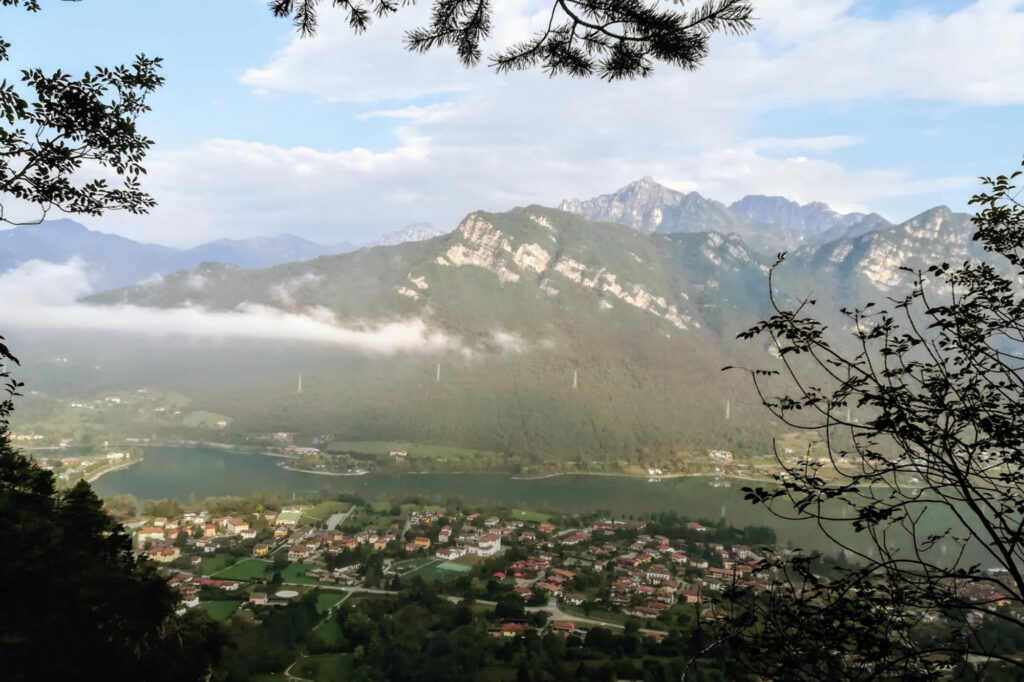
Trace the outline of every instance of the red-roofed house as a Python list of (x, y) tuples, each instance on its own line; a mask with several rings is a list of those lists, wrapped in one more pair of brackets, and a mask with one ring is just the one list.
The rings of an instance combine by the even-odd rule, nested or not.
[(174, 546), (150, 549), (147, 553), (149, 559), (162, 563), (168, 563), (180, 558), (180, 551), (178, 547)]

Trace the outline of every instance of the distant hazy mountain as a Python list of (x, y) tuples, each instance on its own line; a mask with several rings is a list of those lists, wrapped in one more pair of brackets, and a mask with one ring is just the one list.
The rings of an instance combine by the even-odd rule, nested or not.
[[(663, 186), (648, 177), (632, 183), (615, 192), (590, 199), (562, 201), (561, 209), (595, 221), (611, 222), (629, 226), (641, 234), (659, 234), (715, 232), (736, 235), (753, 250), (765, 254), (855, 237), (892, 226), (878, 214), (841, 214), (820, 203), (801, 205), (781, 197), (748, 196), (729, 207), (694, 192), (682, 193)], [(121, 287), (209, 262), (230, 263), (248, 270), (351, 252), (361, 247), (347, 242), (325, 245), (290, 234), (242, 239), (221, 239), (183, 250), (152, 244), (146, 244), (88, 229), (76, 222), (64, 219), (0, 231), (0, 273), (32, 259), (61, 263), (76, 255), (85, 262), (95, 287), (100, 290)], [(433, 239), (445, 233), (427, 223), (417, 223), (387, 234), (366, 246), (390, 246)]]
[(141, 243), (119, 236), (92, 230), (72, 220), (62, 219), (0, 231), (0, 273), (32, 259), (62, 263), (76, 256), (85, 262), (94, 285), (99, 290), (128, 286), (149, 278), (195, 267), (204, 262), (232, 264), (246, 269), (261, 268), (349, 252), (365, 246), (392, 245), (432, 238), (444, 233), (426, 223), (418, 223), (388, 234), (375, 242), (361, 246), (346, 242), (325, 245), (300, 237), (285, 233), (270, 237), (257, 237), (241, 239), (219, 239), (187, 249), (177, 249), (161, 245)]
[(187, 250), (183, 254), (196, 264), (209, 261), (234, 264), (244, 268), (262, 268), (288, 262), (308, 260), (324, 255), (332, 255), (352, 251), (359, 247), (346, 242), (334, 245), (324, 245), (289, 234), (284, 233), (271, 237), (259, 237), (244, 239), (223, 239), (207, 243)]
[(664, 187), (648, 176), (626, 186), (611, 194), (603, 195), (587, 200), (563, 200), (559, 209), (579, 214), (590, 220), (612, 222), (627, 225), (644, 234), (686, 232), (705, 232), (714, 231), (726, 233), (741, 232), (749, 227), (748, 223), (727, 209), (723, 203), (707, 199), (695, 192), (686, 194)]
[(133, 283), (154, 275), (171, 272), (186, 267), (192, 267), (199, 262), (184, 258), (180, 251), (166, 246), (140, 243), (120, 236), (93, 231), (72, 220), (62, 219), (0, 231), (0, 269), (7, 270), (30, 260), (39, 260), (62, 263), (77, 256), (87, 264), (95, 286), (101, 289)]
[(290, 234), (234, 240), (223, 239), (182, 250), (160, 245), (137, 242), (123, 237), (92, 230), (72, 220), (62, 219), (0, 231), (0, 273), (30, 260), (38, 260), (63, 263), (75, 256), (84, 261), (94, 285), (99, 290), (125, 286), (159, 275), (196, 267), (199, 263), (211, 261), (234, 264), (244, 268), (261, 268), (288, 262), (347, 252), (358, 248), (350, 244), (322, 245)]
[[(227, 311), (254, 304), (322, 315), (326, 309), (348, 324), (415, 318), (461, 341), (462, 346), (430, 354), (373, 358), (286, 344), (278, 359), (247, 362), (175, 366), (173, 381), (214, 409), (233, 415), (241, 428), (299, 430), (353, 440), (403, 440), (459, 444), (517, 454), (518, 461), (612, 458), (724, 447), (747, 453), (768, 447), (773, 425), (739, 375), (719, 372), (724, 365), (764, 366), (774, 362), (767, 345), (736, 342), (735, 334), (766, 313), (766, 272), (772, 259), (758, 254), (737, 237), (714, 232), (642, 233), (613, 223), (588, 221), (572, 213), (532, 205), (503, 213), (472, 213), (449, 235), (254, 271), (212, 264), (166, 277), (161, 284), (126, 288), (90, 298), (92, 304), (126, 303), (164, 308), (189, 304)], [(851, 302), (882, 301), (909, 281), (901, 269), (972, 254), (970, 217), (939, 207), (902, 224), (795, 250), (778, 273), (782, 296), (814, 295), (821, 315), (839, 329), (838, 307)], [(301, 397), (286, 390), (302, 367), (307, 367)], [(724, 400), (731, 400), (731, 422), (724, 421)], [(435, 376), (437, 362), (443, 366), (440, 382)], [(207, 284), (196, 289), (196, 275)]]
[(844, 237), (854, 237), (867, 232), (891, 226), (888, 220), (877, 214), (850, 213), (842, 214), (830, 209), (825, 203), (815, 202), (802, 205), (782, 197), (772, 197), (757, 195), (749, 195), (729, 206), (729, 211), (760, 225), (775, 226), (796, 232), (805, 241), (811, 243), (822, 243)]
[(614, 222), (625, 225), (645, 234), (716, 231), (739, 236), (754, 249), (766, 253), (792, 249), (810, 243), (822, 243), (843, 237), (851, 237), (892, 225), (878, 214), (839, 214), (820, 202), (802, 205), (781, 197), (749, 196), (727, 207), (722, 203), (705, 198), (696, 192), (684, 193), (668, 188), (647, 177), (630, 184), (613, 193), (586, 200), (565, 200), (560, 204), (561, 209), (579, 214), (589, 219)]
[(386, 234), (379, 239), (366, 245), (368, 246), (391, 246), (403, 243), (421, 241), (445, 234), (445, 232), (436, 228), (429, 223), (417, 223), (406, 226), (404, 229), (394, 231)]

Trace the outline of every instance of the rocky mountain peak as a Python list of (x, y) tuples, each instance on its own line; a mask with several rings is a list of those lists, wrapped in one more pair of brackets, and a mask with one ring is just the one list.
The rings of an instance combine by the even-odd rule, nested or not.
[(387, 233), (377, 240), (368, 245), (371, 246), (390, 246), (408, 242), (414, 242), (421, 241), (445, 234), (445, 232), (436, 228), (431, 223), (422, 222), (409, 225), (401, 229)]
[(655, 233), (719, 231), (726, 232), (736, 231), (738, 221), (723, 204), (705, 198), (696, 192), (683, 193), (664, 186), (648, 176), (631, 183), (610, 194), (603, 195), (587, 200), (564, 200), (560, 205), (560, 209), (581, 215), (589, 220), (620, 223), (645, 234)]

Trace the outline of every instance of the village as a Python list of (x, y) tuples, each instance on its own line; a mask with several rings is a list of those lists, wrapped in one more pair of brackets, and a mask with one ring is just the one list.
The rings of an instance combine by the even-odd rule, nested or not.
[[(761, 556), (753, 544), (722, 543), (721, 537), (741, 532), (681, 520), (662, 534), (664, 523), (582, 516), (563, 516), (520, 510), (451, 511), (440, 506), (329, 502), (268, 509), (244, 515), (215, 516), (203, 510), (186, 512), (177, 517), (125, 518), (125, 524), (133, 529), (139, 553), (158, 563), (180, 595), (179, 610), (202, 607), (214, 618), (226, 619), (238, 613), (252, 619), (258, 608), (282, 605), (313, 590), (328, 609), (351, 594), (394, 594), (418, 578), (456, 600), (467, 598), (486, 605), (513, 598), (522, 602), (523, 614), (545, 612), (543, 627), (556, 631), (585, 633), (593, 625), (619, 629), (635, 618), (650, 637), (659, 637), (684, 611), (686, 620), (700, 612), (707, 597), (738, 581), (750, 584), (771, 579), (753, 571)], [(493, 623), (495, 636), (517, 636), (536, 622), (523, 617), (509, 617)]]

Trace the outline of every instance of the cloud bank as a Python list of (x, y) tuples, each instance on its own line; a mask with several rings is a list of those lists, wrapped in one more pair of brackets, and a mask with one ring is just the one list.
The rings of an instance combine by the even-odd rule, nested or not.
[[(238, 76), (252, 92), (304, 106), (337, 107), (340, 125), (370, 132), (367, 148), (317, 149), (258, 140), (212, 138), (151, 154), (147, 187), (162, 203), (149, 218), (112, 217), (109, 222), (122, 232), (194, 244), (210, 235), (243, 236), (293, 230), (322, 241), (365, 241), (378, 233), (421, 220), (449, 229), (474, 209), (501, 210), (530, 203), (554, 205), (563, 198), (595, 196), (643, 176), (727, 202), (749, 194), (780, 194), (800, 201), (821, 200), (843, 210), (878, 210), (899, 221), (935, 203), (955, 203), (976, 186), (977, 168), (950, 160), (934, 166), (892, 156), (876, 128), (828, 129), (829, 112), (852, 106), (888, 111), (906, 102), (923, 109), (1024, 106), (1024, 4), (1019, 0), (981, 0), (958, 6), (871, 3), (869, 9), (850, 0), (758, 0), (758, 30), (749, 37), (716, 36), (706, 66), (692, 74), (661, 66), (651, 80), (621, 84), (547, 77), (539, 71), (498, 76), (485, 67), (463, 70), (450, 50), (411, 55), (400, 48), (403, 30), (422, 21), (430, 3), (420, 3), (374, 25), (364, 36), (354, 37), (339, 13), (326, 10), (316, 39), (289, 37), (286, 45)], [(496, 43), (506, 44), (529, 34), (545, 21), (548, 2), (495, 0)], [(906, 136), (920, 136), (921, 150), (940, 145), (915, 116), (908, 116)], [(813, 107), (813, 126), (800, 117), (801, 107)], [(814, 126), (816, 138), (787, 135)]]
[(84, 331), (159, 337), (188, 337), (207, 340), (255, 340), (322, 344), (373, 355), (392, 355), (402, 353), (431, 353), (459, 349), (462, 343), (456, 338), (435, 329), (419, 318), (381, 322), (341, 323), (331, 311), (318, 306), (301, 312), (286, 312), (272, 307), (244, 304), (231, 311), (212, 311), (197, 307), (153, 308), (129, 305), (97, 306), (80, 303), (77, 299), (93, 292), (84, 263), (76, 258), (64, 264), (31, 261), (0, 275), (0, 317), (12, 327), (58, 332)]

